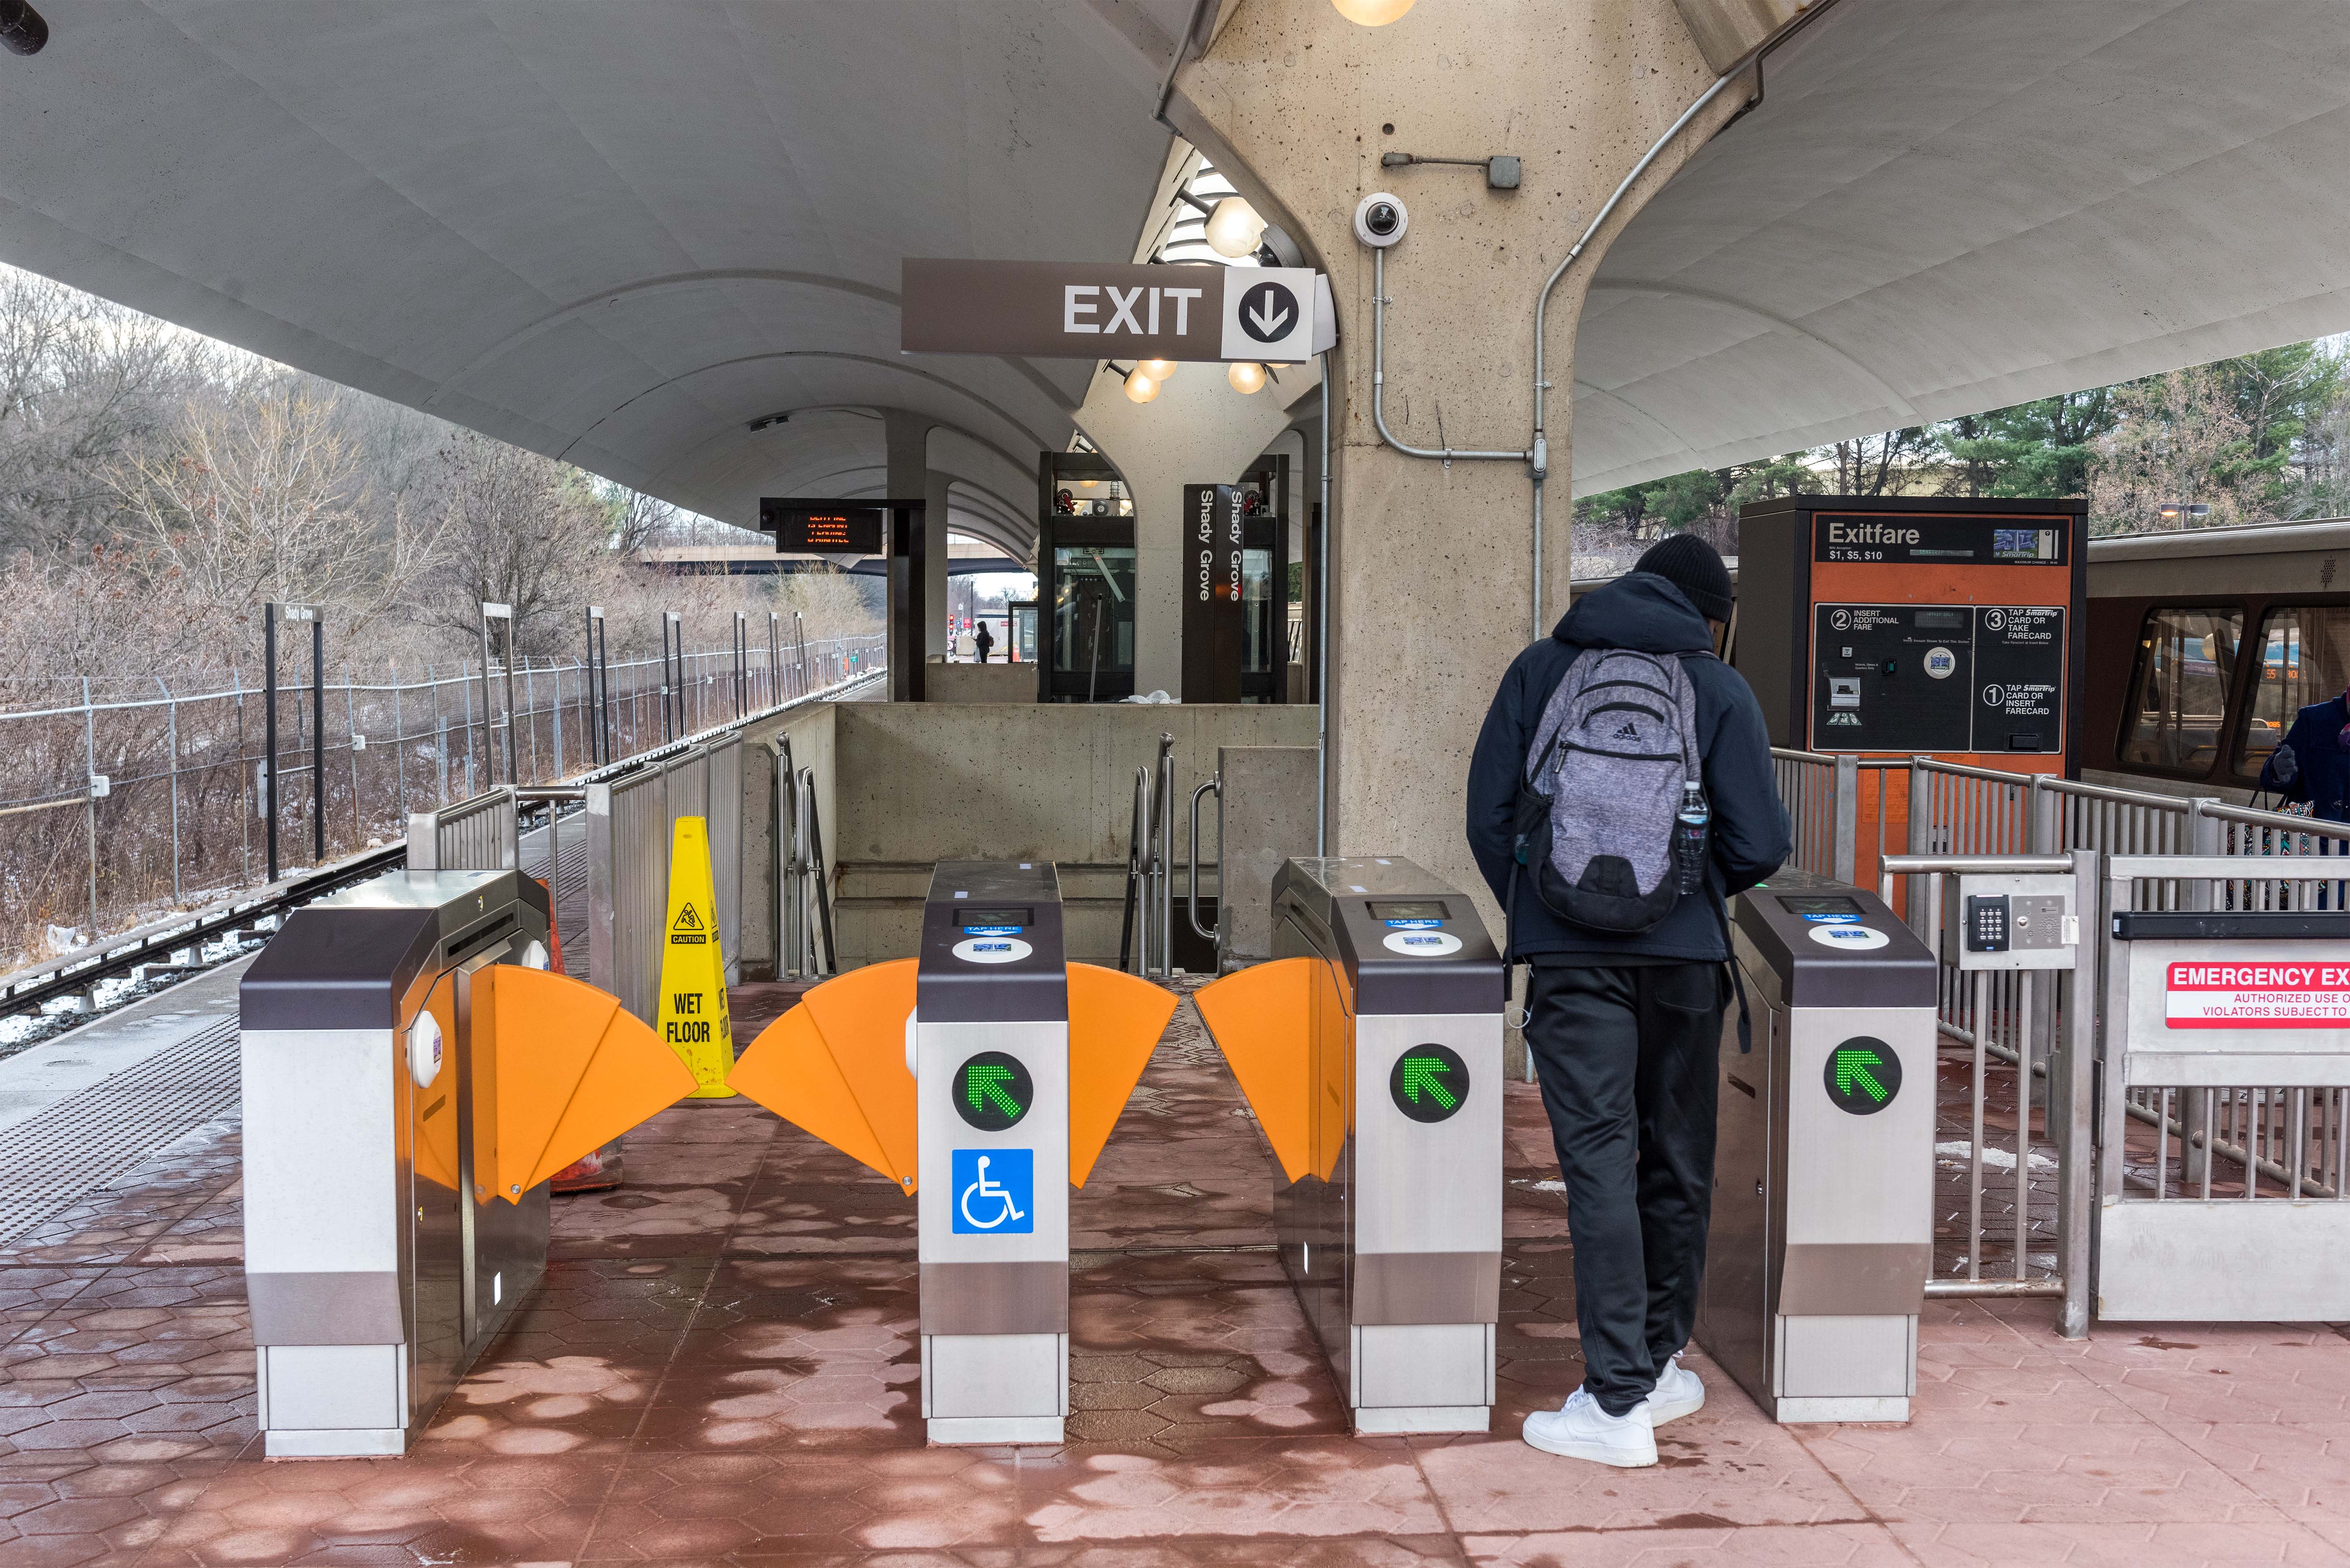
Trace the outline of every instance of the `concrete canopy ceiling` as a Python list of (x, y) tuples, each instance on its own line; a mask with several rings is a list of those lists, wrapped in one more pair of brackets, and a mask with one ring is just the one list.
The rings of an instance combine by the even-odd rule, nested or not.
[(2350, 328), (2350, 212), (2341, 184), (2350, 162), (2350, 35), (2339, 0), (1846, 0), (1767, 63), (1764, 104), (1724, 130), (1629, 223), (1602, 261), (1582, 314), (1575, 363), (1574, 486), (1580, 494), (2104, 384)]
[[(1126, 260), (1170, 143), (1149, 112), (1157, 83), (1134, 35), (1180, 30), (1186, 0), (1145, 0), (1122, 33), (1083, 0), (44, 0), (53, 39), (43, 54), (0, 66), (0, 259), (588, 469), (723, 521), (753, 526), (758, 494), (879, 493), (847, 457), (881, 458), (879, 423), (838, 412), (888, 406), (930, 416), (966, 499), (1000, 536), (1033, 535), (1035, 452), (1066, 445), (1092, 363), (900, 357), (896, 291), (902, 255)], [(792, 422), (753, 433), (750, 421), (788, 410)]]

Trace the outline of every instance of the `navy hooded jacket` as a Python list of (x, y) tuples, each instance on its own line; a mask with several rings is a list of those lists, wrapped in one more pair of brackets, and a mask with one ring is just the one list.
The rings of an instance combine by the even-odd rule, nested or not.
[(1503, 677), (1472, 753), (1467, 789), (1467, 836), (1477, 863), (1497, 898), (1507, 902), (1514, 857), (1513, 808), (1531, 741), (1550, 697), (1578, 652), (1590, 648), (1618, 648), (1656, 654), (1690, 653), (1683, 666), (1693, 686), (1703, 781), (1711, 809), (1710, 879), (1712, 897), (1685, 897), (1651, 931), (1622, 937), (1579, 929), (1557, 919), (1532, 891), (1528, 874), (1517, 877), (1513, 949), (1520, 959), (1549, 954), (1576, 964), (1722, 961), (1729, 956), (1718, 902), (1759, 883), (1784, 861), (1792, 849), (1788, 822), (1777, 796), (1763, 714), (1744, 679), (1713, 655), (1710, 625), (1676, 586), (1654, 574), (1631, 573), (1587, 594), (1569, 610), (1550, 637), (1525, 649)]
[[(2350, 703), (2340, 696), (2300, 709), (2281, 749), (2291, 750), (2298, 765), (2297, 776), (2288, 784), (2276, 778), (2274, 755), (2264, 764), (2257, 787), (2278, 794), (2286, 803), (2310, 803), (2314, 818), (2337, 822), (2350, 820), (2350, 752), (2345, 752), (2341, 738), (2345, 724), (2350, 724)], [(2321, 841), (2320, 853), (2325, 852), (2324, 841)]]

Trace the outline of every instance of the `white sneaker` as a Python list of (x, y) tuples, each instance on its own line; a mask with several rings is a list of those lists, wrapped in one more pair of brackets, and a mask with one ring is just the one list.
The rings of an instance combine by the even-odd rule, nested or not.
[(1521, 1431), (1524, 1441), (1539, 1449), (1560, 1456), (1589, 1460), (1618, 1468), (1642, 1468), (1658, 1464), (1656, 1445), (1645, 1402), (1623, 1417), (1609, 1416), (1586, 1388), (1577, 1388), (1557, 1412), (1537, 1411), (1527, 1417)]
[(1703, 1407), (1706, 1397), (1705, 1387), (1699, 1376), (1685, 1367), (1677, 1355), (1669, 1359), (1652, 1391), (1644, 1403), (1652, 1428), (1696, 1412)]

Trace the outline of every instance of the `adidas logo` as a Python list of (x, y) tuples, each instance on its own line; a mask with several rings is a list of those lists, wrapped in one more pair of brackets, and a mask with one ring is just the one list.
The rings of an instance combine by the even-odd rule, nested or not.
[(1612, 737), (1618, 740), (1638, 740), (1638, 732), (1636, 726), (1628, 721), (1623, 723)]

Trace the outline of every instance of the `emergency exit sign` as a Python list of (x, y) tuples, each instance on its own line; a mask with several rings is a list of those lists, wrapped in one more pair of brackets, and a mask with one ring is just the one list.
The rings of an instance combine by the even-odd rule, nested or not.
[(2218, 961), (2189, 961), (2169, 962), (2165, 971), (2166, 1023), (2169, 1029), (2302, 1029), (2350, 1027), (2350, 963)]

